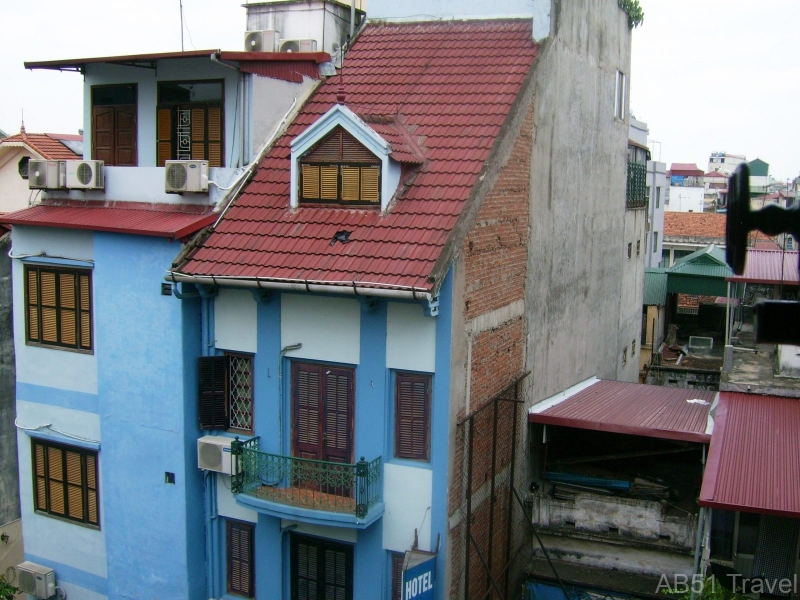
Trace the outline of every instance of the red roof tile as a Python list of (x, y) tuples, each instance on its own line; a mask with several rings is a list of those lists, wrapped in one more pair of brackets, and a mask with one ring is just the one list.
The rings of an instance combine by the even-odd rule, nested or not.
[(800, 466), (800, 403), (797, 399), (739, 393), (721, 392), (716, 414), (715, 425), (699, 500), (701, 506), (791, 517), (800, 517), (800, 479), (796, 475)]
[[(323, 83), (287, 131), (263, 159), (251, 183), (229, 209), (212, 234), (178, 270), (189, 275), (218, 275), (337, 284), (430, 289), (436, 284), (427, 280), (466, 202), (490, 150), (532, 64), (537, 49), (531, 40), (531, 20), (501, 20), (493, 21), (368, 25), (346, 56), (344, 78), (332, 77)], [(394, 122), (375, 126), (393, 147), (393, 156), (404, 163), (426, 158), (386, 216), (376, 210), (311, 206), (290, 210), (290, 142), (334, 105), (340, 84), (344, 86), (346, 106), (359, 115), (391, 115)], [(350, 242), (330, 244), (335, 232), (350, 230)]]
[(716, 392), (700, 390), (675, 388), (602, 380), (554, 404), (544, 407), (533, 406), (528, 421), (559, 426), (668, 439), (708, 443), (711, 437), (707, 431), (709, 414)]
[(213, 223), (219, 215), (206, 211), (201, 213), (196, 210), (190, 212), (173, 205), (146, 205), (130, 203), (117, 203), (111, 206), (93, 202), (82, 202), (57, 206), (42, 204), (0, 216), (0, 224), (21, 225), (124, 233), (181, 239), (186, 237)]
[(79, 160), (83, 157), (75, 153), (59, 140), (70, 141), (81, 141), (83, 136), (66, 134), (40, 134), (22, 132), (0, 140), (0, 146), (5, 145), (15, 145), (24, 144), (30, 148), (45, 159), (50, 160)]
[(692, 239), (701, 240), (705, 243), (717, 242), (724, 245), (726, 226), (726, 215), (721, 213), (687, 213), (666, 211), (664, 215), (663, 235), (666, 241), (676, 240), (680, 238), (683, 242)]

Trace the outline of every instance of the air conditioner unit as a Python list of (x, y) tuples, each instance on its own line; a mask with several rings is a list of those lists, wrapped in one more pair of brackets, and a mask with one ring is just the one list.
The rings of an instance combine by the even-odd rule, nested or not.
[(201, 192), (208, 193), (208, 161), (202, 160), (181, 160), (172, 161), (168, 160), (165, 164), (166, 168), (165, 173), (165, 191), (168, 193)]
[(28, 175), (29, 189), (63, 189), (66, 184), (66, 162), (53, 160), (30, 160), (28, 164)]
[(45, 599), (49, 598), (56, 594), (56, 587), (55, 574), (53, 569), (29, 561), (25, 561), (16, 567), (18, 577), (17, 581), (19, 589), (24, 593), (30, 594), (38, 598)]
[(313, 39), (282, 39), (280, 42), (280, 52), (315, 52), (317, 48), (317, 42)]
[(279, 36), (279, 32), (274, 30), (265, 30), (261, 31), (246, 31), (244, 41), (245, 51), (252, 52), (275, 52)]
[(234, 474), (232, 456), (230, 452), (231, 445), (233, 438), (221, 436), (215, 436), (207, 435), (198, 439), (198, 468), (205, 470), (221, 473), (229, 475)]
[(70, 189), (104, 189), (104, 161), (88, 160), (90, 161), (66, 161), (66, 186)]

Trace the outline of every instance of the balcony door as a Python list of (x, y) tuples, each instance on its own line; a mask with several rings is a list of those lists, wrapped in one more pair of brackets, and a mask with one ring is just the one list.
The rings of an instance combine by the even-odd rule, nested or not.
[(292, 455), (295, 457), (341, 463), (353, 463), (354, 395), (354, 369), (318, 364), (292, 362)]

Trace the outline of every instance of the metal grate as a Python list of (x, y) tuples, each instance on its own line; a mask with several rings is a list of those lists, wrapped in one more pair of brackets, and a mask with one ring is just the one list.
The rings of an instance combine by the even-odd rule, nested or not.
[(252, 430), (253, 426), (252, 393), (252, 356), (229, 355), (229, 382), (230, 414), (230, 427), (235, 429)]

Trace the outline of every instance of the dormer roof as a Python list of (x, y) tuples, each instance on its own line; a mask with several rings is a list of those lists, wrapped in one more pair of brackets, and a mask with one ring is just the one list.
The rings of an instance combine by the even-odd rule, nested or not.
[[(240, 286), (257, 283), (296, 284), (303, 290), (319, 285), (352, 288), (384, 288), (432, 294), (442, 282), (433, 274), (440, 260), (449, 265), (449, 255), (444, 256), (446, 245), (471, 196), (492, 149), (530, 71), (538, 47), (532, 42), (531, 20), (527, 19), (367, 25), (345, 57), (344, 76), (332, 77), (323, 82), (282, 137), (267, 152), (248, 187), (233, 202), (207, 238), (179, 262), (173, 274), (195, 280), (206, 277)], [(345, 107), (391, 148), (390, 158), (407, 164), (389, 210), (319, 206), (291, 207), (291, 152), (302, 136), (337, 105), (343, 94)]]
[(79, 160), (83, 157), (71, 149), (67, 144), (81, 144), (83, 139), (81, 135), (44, 133), (42, 134), (22, 132), (0, 140), (0, 148), (22, 147), (44, 159), (51, 160)]

